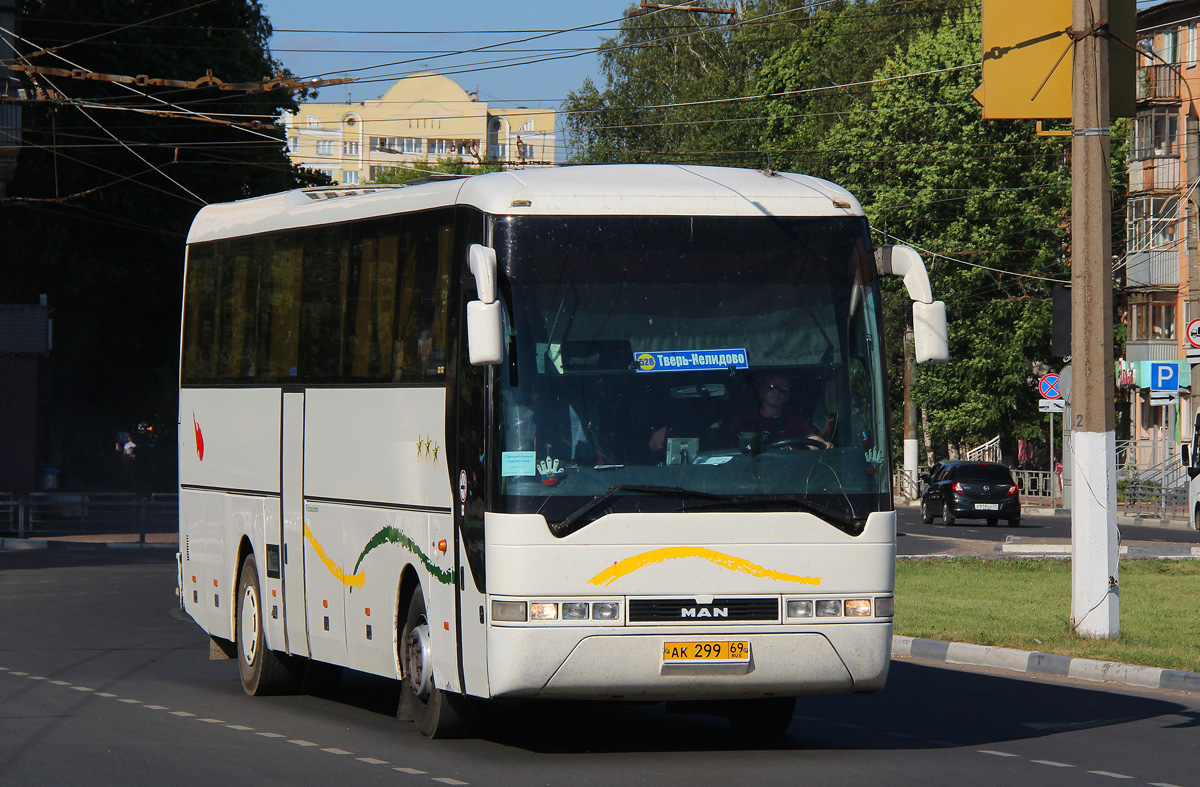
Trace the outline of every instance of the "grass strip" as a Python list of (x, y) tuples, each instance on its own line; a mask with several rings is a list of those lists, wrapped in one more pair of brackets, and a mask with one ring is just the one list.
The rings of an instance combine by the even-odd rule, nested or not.
[(1069, 624), (1071, 603), (1070, 560), (953, 558), (944, 560), (897, 560), (895, 634), (1004, 647), (1093, 659), (1200, 672), (1200, 560), (1123, 560), (1120, 564), (1120, 635), (1109, 639), (1088, 639), (1071, 634)]

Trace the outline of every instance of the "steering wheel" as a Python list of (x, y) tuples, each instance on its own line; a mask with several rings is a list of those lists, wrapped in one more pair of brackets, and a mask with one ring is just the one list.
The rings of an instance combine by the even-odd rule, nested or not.
[(801, 448), (807, 448), (811, 450), (822, 450), (830, 447), (814, 438), (806, 436), (807, 437), (791, 438), (776, 441), (764, 446), (764, 450), (768, 451), (773, 450), (795, 450)]

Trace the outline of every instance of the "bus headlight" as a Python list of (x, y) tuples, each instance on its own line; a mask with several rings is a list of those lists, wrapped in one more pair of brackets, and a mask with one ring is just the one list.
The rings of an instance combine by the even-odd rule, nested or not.
[(875, 597), (875, 613), (877, 617), (894, 617), (894, 597)]
[(787, 600), (787, 616), (790, 618), (811, 618), (813, 615), (813, 602), (810, 600)]
[(561, 610), (563, 620), (586, 620), (589, 616), (589, 604), (585, 602), (563, 602)]
[(592, 605), (592, 620), (615, 620), (619, 619), (619, 602), (598, 602)]
[(842, 604), (840, 600), (832, 599), (826, 599), (816, 601), (816, 613), (817, 617), (840, 617), (842, 614)]
[(864, 599), (847, 599), (844, 603), (844, 612), (846, 617), (870, 617), (872, 613), (872, 605), (870, 599), (862, 598)]
[(526, 611), (526, 602), (522, 601), (502, 601), (492, 600), (492, 621), (519, 622), (524, 622), (527, 620)]
[(554, 602), (532, 602), (530, 605), (530, 620), (554, 620), (558, 619), (558, 604)]

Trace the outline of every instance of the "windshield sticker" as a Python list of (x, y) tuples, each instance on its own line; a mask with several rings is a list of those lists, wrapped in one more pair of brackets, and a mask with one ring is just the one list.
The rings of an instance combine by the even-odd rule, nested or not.
[(609, 585), (617, 580), (646, 566), (672, 559), (689, 558), (699, 558), (728, 569), (767, 579), (800, 583), (820, 586), (821, 577), (806, 577), (788, 574), (770, 569), (741, 558), (704, 547), (667, 547), (653, 550), (629, 557), (609, 567), (589, 580), (590, 584), (601, 586)]
[(501, 473), (503, 477), (533, 476), (537, 474), (536, 455), (534, 451), (504, 451), (501, 456), (502, 462)]
[(547, 457), (537, 464), (537, 470), (544, 484), (552, 486), (556, 484), (565, 474), (565, 469), (560, 464), (558, 460)]
[(639, 372), (668, 372), (737, 369), (749, 369), (746, 348), (731, 349), (668, 351), (636, 351), (635, 356)]
[(717, 455), (715, 456), (697, 457), (693, 463), (696, 465), (708, 465), (715, 466), (725, 464), (733, 459), (733, 455)]

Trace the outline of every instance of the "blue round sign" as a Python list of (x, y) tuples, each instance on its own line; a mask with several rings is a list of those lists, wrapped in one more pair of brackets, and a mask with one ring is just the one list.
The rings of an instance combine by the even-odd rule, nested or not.
[(1055, 373), (1050, 373), (1041, 377), (1039, 383), (1039, 390), (1043, 398), (1050, 399), (1060, 399), (1062, 395), (1059, 389), (1059, 375)]

